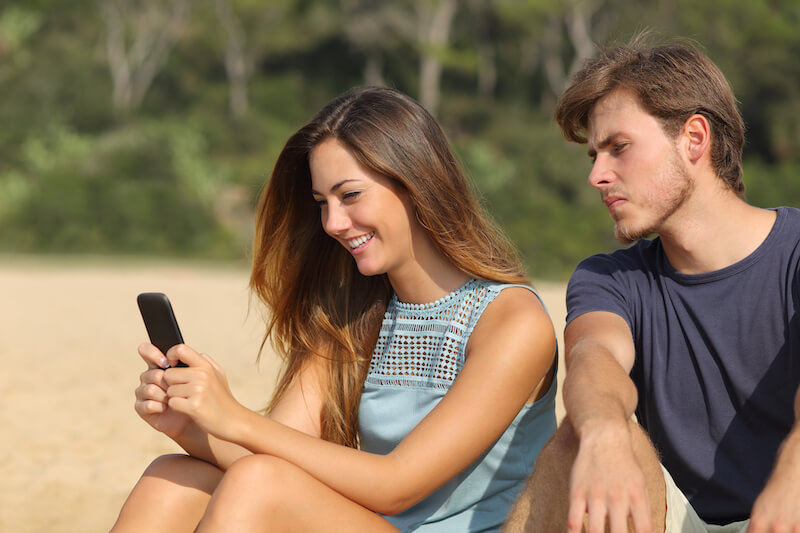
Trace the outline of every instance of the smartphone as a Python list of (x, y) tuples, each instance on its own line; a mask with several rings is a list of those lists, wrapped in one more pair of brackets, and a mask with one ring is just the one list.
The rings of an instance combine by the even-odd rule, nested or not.
[[(174, 345), (183, 343), (183, 339), (169, 299), (165, 294), (154, 292), (140, 293), (136, 299), (151, 342), (165, 354)], [(178, 361), (176, 366), (187, 367), (185, 363)]]

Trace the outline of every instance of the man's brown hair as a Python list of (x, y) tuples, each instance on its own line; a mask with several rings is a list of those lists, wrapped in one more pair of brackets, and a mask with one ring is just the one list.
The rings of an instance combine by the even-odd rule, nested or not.
[(742, 152), (744, 144), (744, 124), (738, 109), (736, 99), (728, 81), (718, 67), (703, 53), (689, 43), (676, 41), (653, 47), (646, 46), (647, 34), (639, 34), (628, 45), (617, 45), (602, 49), (598, 56), (589, 59), (575, 75), (570, 85), (561, 96), (554, 116), (567, 140), (578, 143), (587, 143), (586, 134), (590, 113), (599, 100), (620, 87), (634, 92), (645, 111), (658, 119), (667, 135), (674, 138), (691, 115), (700, 114), (710, 122), (712, 136), (711, 155), (714, 172), (741, 197), (745, 194), (742, 178)]

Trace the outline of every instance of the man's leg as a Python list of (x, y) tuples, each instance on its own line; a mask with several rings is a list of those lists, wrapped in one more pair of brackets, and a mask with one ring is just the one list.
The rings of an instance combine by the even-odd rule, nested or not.
[[(504, 533), (554, 533), (566, 531), (566, 520), (568, 512), (569, 478), (578, 447), (577, 437), (568, 419), (564, 419), (554, 435), (540, 453), (534, 470), (511, 512), (503, 530)], [(647, 435), (636, 422), (630, 422), (633, 439), (634, 452), (645, 476), (649, 495), (655, 531), (664, 533), (666, 505), (665, 486), (659, 459)]]

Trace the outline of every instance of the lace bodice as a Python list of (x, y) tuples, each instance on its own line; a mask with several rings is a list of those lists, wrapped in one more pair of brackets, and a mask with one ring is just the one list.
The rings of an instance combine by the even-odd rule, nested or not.
[[(359, 420), (362, 450), (387, 455), (424, 418), (430, 413), (447, 393), (464, 365), (466, 345), (474, 328), (485, 309), (501, 291), (514, 286), (473, 279), (438, 301), (422, 305), (402, 303), (394, 295), (388, 304), (361, 398)], [(525, 405), (503, 434), (480, 458), (436, 491), (412, 507), (387, 519), (403, 532), (429, 533), (476, 532), (499, 531), (512, 503), (532, 468), (539, 451), (556, 427), (554, 405), (556, 388), (555, 381), (545, 396), (534, 403)]]
[(486, 306), (495, 297), (487, 284), (472, 279), (458, 289), (433, 303), (423, 304), (411, 304), (400, 302), (394, 294), (388, 305), (381, 331), (370, 366), (368, 380), (372, 383), (387, 385), (404, 385), (449, 388), (464, 365), (464, 348), (475, 324)]

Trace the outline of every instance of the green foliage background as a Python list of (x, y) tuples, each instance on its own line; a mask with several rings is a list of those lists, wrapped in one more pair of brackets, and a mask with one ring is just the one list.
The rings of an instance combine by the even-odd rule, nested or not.
[[(422, 62), (430, 59), (441, 67), (435, 111), (490, 211), (520, 246), (534, 278), (565, 279), (583, 256), (616, 248), (606, 212), (585, 180), (590, 165), (584, 147), (566, 144), (550, 118), (558, 92), (590, 42), (624, 41), (646, 26), (664, 38), (679, 36), (698, 41), (727, 74), (740, 100), (748, 131), (745, 172), (749, 200), (758, 206), (800, 205), (800, 61), (800, 5), (794, 0), (664, 0), (633, 3), (620, 0), (218, 0), (2, 0), (0, 10), (0, 253), (149, 255), (247, 261), (254, 203), (286, 138), (337, 93), (376, 80), (418, 97), (423, 93)], [(114, 34), (125, 51), (133, 80), (137, 53), (147, 58), (144, 35), (169, 41), (140, 99), (121, 103), (112, 73), (122, 64), (109, 51)], [(437, 9), (452, 1), (455, 8), (444, 42), (426, 36)], [(240, 85), (246, 92), (246, 108), (236, 109), (231, 99), (235, 84), (230, 68), (240, 58)]]

